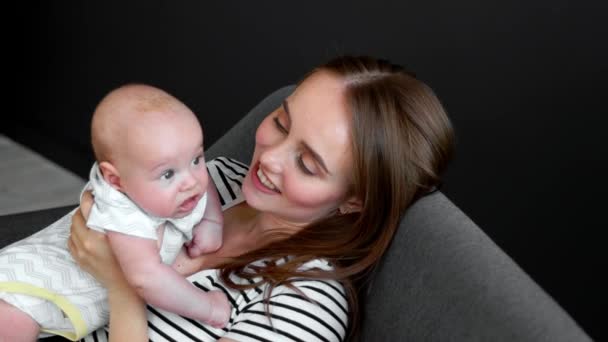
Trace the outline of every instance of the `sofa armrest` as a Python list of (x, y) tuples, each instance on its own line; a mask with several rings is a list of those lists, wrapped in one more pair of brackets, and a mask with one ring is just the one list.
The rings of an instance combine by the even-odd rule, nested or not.
[(375, 273), (364, 300), (363, 341), (525, 341), (570, 342), (591, 340), (572, 318), (470, 219), (440, 191), (419, 199), (406, 213), (394, 238), (381, 263)]

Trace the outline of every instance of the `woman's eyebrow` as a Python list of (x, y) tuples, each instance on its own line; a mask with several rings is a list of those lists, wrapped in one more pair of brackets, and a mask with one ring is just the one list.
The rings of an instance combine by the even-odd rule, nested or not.
[(302, 141), (301, 143), (304, 147), (313, 157), (318, 163), (325, 171), (327, 173), (330, 175), (331, 175), (324, 162), (320, 155), (311, 148), (306, 142)]
[[(313, 157), (324, 170), (324, 171), (330, 175), (332, 174), (328, 169), (320, 155), (309, 146), (306, 142), (302, 141), (300, 142), (304, 147)], [(291, 120), (291, 116), (287, 100), (284, 100), (282, 104), (283, 107), (289, 119), (290, 122)]]

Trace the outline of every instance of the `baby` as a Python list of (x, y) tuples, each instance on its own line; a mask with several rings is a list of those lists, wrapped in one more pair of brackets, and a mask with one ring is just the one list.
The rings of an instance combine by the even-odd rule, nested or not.
[[(159, 308), (202, 321), (216, 327), (223, 327), (229, 319), (230, 306), (224, 294), (219, 291), (204, 292), (191, 284), (171, 266), (178, 254), (187, 252), (191, 258), (217, 250), (221, 246), (223, 218), (217, 192), (213, 182), (209, 180), (203, 155), (203, 136), (201, 127), (196, 117), (188, 107), (172, 96), (161, 90), (150, 86), (133, 84), (121, 87), (109, 93), (98, 105), (93, 115), (91, 130), (93, 147), (97, 161), (91, 169), (89, 182), (84, 190), (91, 190), (96, 200), (86, 223), (93, 229), (105, 231), (111, 246), (128, 280), (147, 303)], [(40, 331), (76, 339), (107, 323), (107, 307), (104, 290), (87, 274), (79, 270), (67, 252), (64, 237), (56, 242), (57, 223), (30, 237), (9, 246), (0, 252), (0, 315), (15, 315), (14, 320), (19, 321), (21, 317), (30, 318), (15, 310), (15, 307), (34, 319)], [(10, 273), (4, 270), (12, 267), (15, 256), (24, 251), (33, 258), (32, 264), (45, 264), (39, 269), (23, 271), (23, 266), (18, 263)], [(57, 276), (64, 281), (40, 281), (37, 272), (48, 273), (49, 279)], [(58, 236), (69, 236), (69, 224), (60, 224), (67, 232)], [(57, 255), (57, 245), (62, 243), (62, 251)]]

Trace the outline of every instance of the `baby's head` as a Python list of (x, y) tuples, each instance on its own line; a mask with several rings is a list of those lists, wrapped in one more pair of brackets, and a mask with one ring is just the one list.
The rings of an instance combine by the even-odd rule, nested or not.
[(160, 217), (181, 217), (190, 213), (207, 188), (208, 180), (203, 154), (203, 136), (201, 127), (196, 116), (187, 106), (174, 97), (162, 90), (151, 86), (139, 84), (131, 84), (117, 88), (104, 97), (95, 110), (92, 121), (91, 132), (93, 149), (104, 179), (114, 188), (124, 193), (140, 207), (149, 214)]

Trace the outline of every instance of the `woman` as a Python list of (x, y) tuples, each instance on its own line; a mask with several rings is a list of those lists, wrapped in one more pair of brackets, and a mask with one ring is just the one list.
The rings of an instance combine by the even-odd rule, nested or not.
[[(219, 251), (196, 259), (176, 261), (178, 268), (196, 285), (206, 290), (219, 287), (229, 293), (233, 309), (231, 321), (225, 329), (213, 329), (149, 308), (147, 314), (144, 304), (127, 284), (102, 235), (88, 230), (83, 222), (92, 200), (84, 200), (80, 212), (74, 215), (70, 248), (77, 261), (108, 288), (111, 312), (110, 338), (119, 341), (155, 340), (181, 335), (202, 340), (241, 341), (320, 340), (339, 341), (355, 331), (358, 319), (357, 290), (387, 248), (405, 210), (418, 198), (435, 189), (451, 155), (453, 138), (451, 125), (439, 101), (429, 87), (401, 68), (385, 61), (366, 57), (340, 57), (312, 70), (278, 109), (266, 117), (256, 130), (255, 149), (248, 172), (238, 162), (226, 159), (213, 162), (220, 169), (218, 179), (240, 182), (239, 174), (246, 174), (240, 189), (227, 182), (231, 195), (224, 208), (224, 245)], [(146, 314), (151, 323), (148, 332)]]

